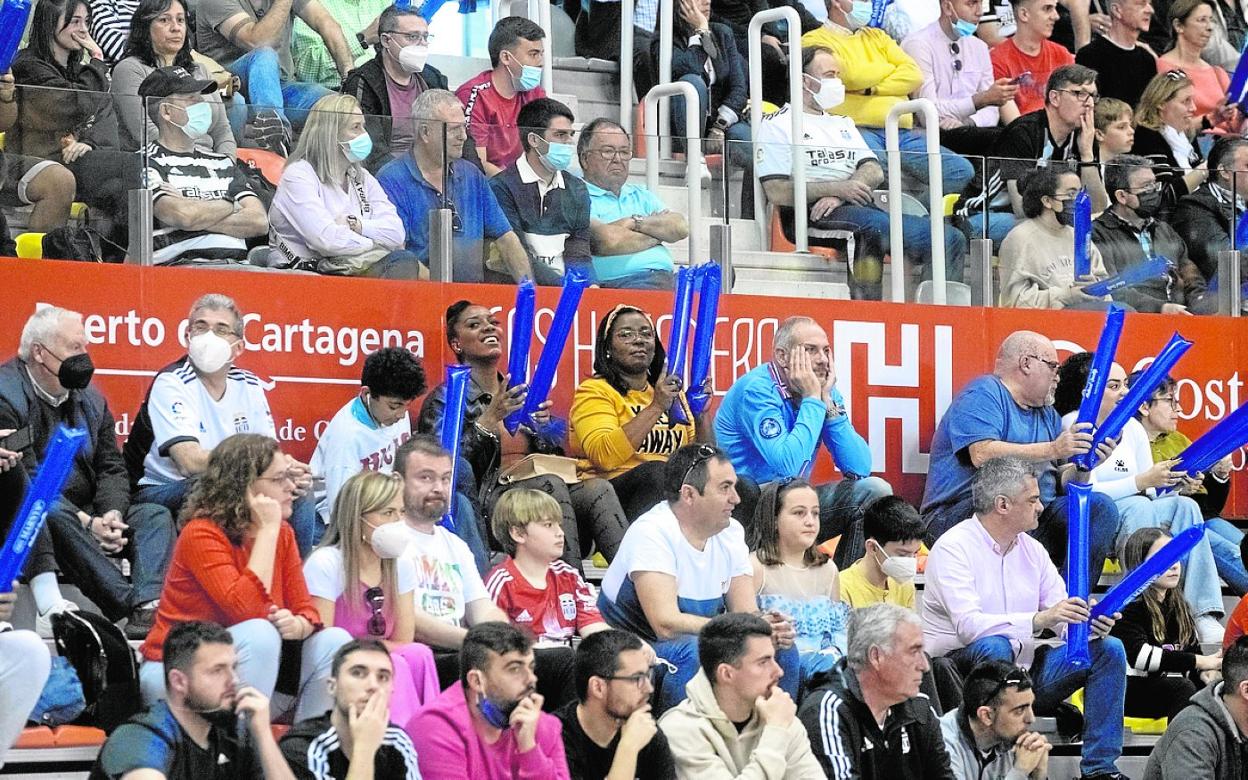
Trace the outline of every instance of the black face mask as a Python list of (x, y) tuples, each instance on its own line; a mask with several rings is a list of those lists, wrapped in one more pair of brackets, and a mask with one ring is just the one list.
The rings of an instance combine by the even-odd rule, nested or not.
[(230, 733), (234, 733), (237, 727), (238, 719), (237, 713), (232, 709), (221, 708), (197, 713), (212, 726)]
[(1139, 216), (1149, 218), (1156, 216), (1160, 209), (1162, 198), (1161, 192), (1154, 191), (1138, 194), (1138, 205), (1135, 210)]
[[(57, 372), (57, 378), (62, 387), (71, 390), (79, 390), (84, 389), (90, 384), (95, 368), (91, 357), (86, 353), (80, 353), (61, 360), (61, 364)], [(57, 356), (44, 346), (44, 350), (55, 357)]]
[(1073, 226), (1075, 218), (1075, 208), (1073, 199), (1065, 202), (1062, 211), (1056, 214), (1057, 221), (1064, 226)]

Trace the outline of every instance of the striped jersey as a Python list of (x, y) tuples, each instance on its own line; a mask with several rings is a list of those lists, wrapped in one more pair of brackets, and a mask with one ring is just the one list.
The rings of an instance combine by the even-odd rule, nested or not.
[[(169, 185), (180, 197), (204, 201), (226, 200), (240, 204), (247, 198), (256, 197), (231, 157), (197, 148), (187, 152), (175, 152), (153, 142), (146, 149), (146, 184), (153, 192), (153, 204), (170, 195), (161, 185)], [(244, 259), (248, 251), (244, 239), (207, 231), (185, 230), (163, 224), (157, 219), (153, 237), (153, 258), (156, 265), (173, 263), (178, 261)]]
[(513, 558), (509, 556), (486, 577), (486, 588), (495, 604), (506, 613), (509, 621), (526, 632), (538, 643), (568, 645), (574, 635), (587, 626), (604, 621), (596, 605), (596, 596), (593, 586), (586, 582), (575, 568), (561, 559), (551, 563), (546, 574), (545, 588), (539, 589), (530, 584), (517, 567)]
[[(331, 721), (331, 713), (296, 723), (281, 740), (279, 746), (295, 777), (301, 780), (341, 780), (347, 777), (351, 763), (342, 750), (339, 736)], [(374, 758), (373, 777), (391, 780), (421, 780), (416, 751), (408, 735), (398, 726), (391, 724), (387, 728)]]

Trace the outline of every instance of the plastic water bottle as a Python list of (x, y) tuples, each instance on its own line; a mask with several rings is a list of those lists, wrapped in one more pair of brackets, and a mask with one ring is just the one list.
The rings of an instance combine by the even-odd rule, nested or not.
[(31, 9), (31, 0), (3, 0), (0, 10), (0, 74), (7, 72), (10, 68), (21, 41)]

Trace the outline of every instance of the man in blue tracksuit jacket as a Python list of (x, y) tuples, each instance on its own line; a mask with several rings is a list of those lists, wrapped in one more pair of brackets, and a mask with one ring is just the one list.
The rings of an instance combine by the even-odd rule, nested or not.
[(834, 560), (841, 569), (864, 555), (861, 527), (862, 506), (893, 491), (885, 480), (871, 476), (871, 454), (867, 443), (855, 430), (844, 411), (842, 395), (836, 390), (828, 334), (809, 317), (790, 317), (776, 331), (771, 362), (755, 368), (736, 381), (728, 391), (715, 417), (717, 444), (726, 452), (737, 472), (742, 501), (738, 515), (750, 529), (760, 484), (792, 477), (809, 477), (821, 440), (845, 478), (815, 487), (820, 500), (820, 541), (851, 531), (839, 543)]

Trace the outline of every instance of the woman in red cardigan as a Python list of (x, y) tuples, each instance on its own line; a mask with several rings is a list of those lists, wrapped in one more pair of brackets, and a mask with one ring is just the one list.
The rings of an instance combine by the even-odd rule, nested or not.
[(162, 652), (163, 641), (173, 625), (192, 620), (212, 621), (228, 627), (237, 648), (237, 677), (272, 700), (275, 718), (297, 700), (295, 720), (322, 715), (333, 705), (327, 689), (333, 653), (352, 638), (341, 628), (324, 628), (306, 586), (293, 530), (288, 522), (295, 491), (290, 458), (279, 450), (276, 440), (256, 434), (239, 434), (226, 439), (213, 449), (207, 466), (183, 508), (183, 524), (165, 580), (154, 626), (139, 651), (144, 659), (139, 672), (143, 699), (148, 705), (166, 696)]

